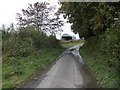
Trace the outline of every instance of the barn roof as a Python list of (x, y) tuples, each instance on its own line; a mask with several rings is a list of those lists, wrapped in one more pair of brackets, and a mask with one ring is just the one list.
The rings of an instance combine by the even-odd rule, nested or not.
[(68, 34), (64, 33), (66, 34), (61, 35), (63, 36), (67, 36), (76, 37), (76, 36)]

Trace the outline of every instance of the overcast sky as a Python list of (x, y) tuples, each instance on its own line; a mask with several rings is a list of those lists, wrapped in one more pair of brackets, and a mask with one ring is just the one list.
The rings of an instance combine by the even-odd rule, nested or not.
[[(32, 5), (32, 3), (45, 1), (50, 2), (54, 5), (57, 5), (55, 6), (59, 7), (57, 3), (58, 0), (0, 0), (0, 26), (1, 28), (2, 24), (4, 24), (8, 26), (9, 25), (12, 23), (16, 24), (17, 23), (16, 18), (16, 13), (21, 13), (22, 8), (23, 9), (26, 9), (28, 7), (28, 3), (31, 3)], [(62, 34), (66, 33), (74, 35), (73, 31), (72, 33), (71, 30), (70, 25), (68, 22), (63, 28), (64, 33), (63, 31)], [(57, 38), (60, 39), (60, 37), (61, 36), (57, 35)], [(80, 36), (76, 35), (77, 38), (80, 38), (78, 37)]]

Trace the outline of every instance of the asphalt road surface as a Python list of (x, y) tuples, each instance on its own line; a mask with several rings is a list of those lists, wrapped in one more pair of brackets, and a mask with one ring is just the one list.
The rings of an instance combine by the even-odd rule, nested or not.
[(65, 55), (59, 59), (53, 67), (51, 67), (51, 69), (47, 72), (45, 77), (43, 79), (37, 86), (36, 88), (91, 88), (96, 87), (95, 83), (94, 82), (87, 72), (85, 71), (84, 66), (85, 65), (80, 64), (78, 60), (77, 62), (77, 59), (71, 54), (67, 54)]
[(81, 56), (79, 54), (79, 47), (82, 45), (79, 45), (72, 47), (65, 51), (61, 57), (55, 62), (53, 62), (55, 63), (39, 77), (38, 76), (38, 80), (29, 83), (22, 87), (27, 88), (96, 88), (97, 86), (95, 81), (94, 78), (92, 78), (90, 74), (86, 68), (83, 61)]

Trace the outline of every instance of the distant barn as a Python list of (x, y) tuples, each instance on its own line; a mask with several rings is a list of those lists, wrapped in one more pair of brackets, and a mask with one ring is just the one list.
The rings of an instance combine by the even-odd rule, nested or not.
[(63, 34), (61, 38), (63, 40), (76, 40), (76, 37), (72, 35), (67, 34)]

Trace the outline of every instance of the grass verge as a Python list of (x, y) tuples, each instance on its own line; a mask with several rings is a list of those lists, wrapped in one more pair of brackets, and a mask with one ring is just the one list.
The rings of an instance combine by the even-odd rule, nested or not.
[(76, 40), (66, 41), (62, 41), (61, 39), (61, 43), (62, 47), (66, 48), (69, 47), (77, 45), (84, 43), (84, 40)]
[(54, 49), (45, 49), (37, 51), (36, 52), (36, 53), (26, 57), (15, 57), (9, 58), (11, 57), (6, 57), (3, 63), (2, 70), (2, 77), (3, 81), (2, 84), (2, 88), (14, 88), (19, 87), (25, 83), (28, 79), (34, 80), (35, 78), (32, 77), (34, 76), (38, 73), (42, 73), (47, 67), (50, 64), (64, 51), (64, 49), (58, 48)]

